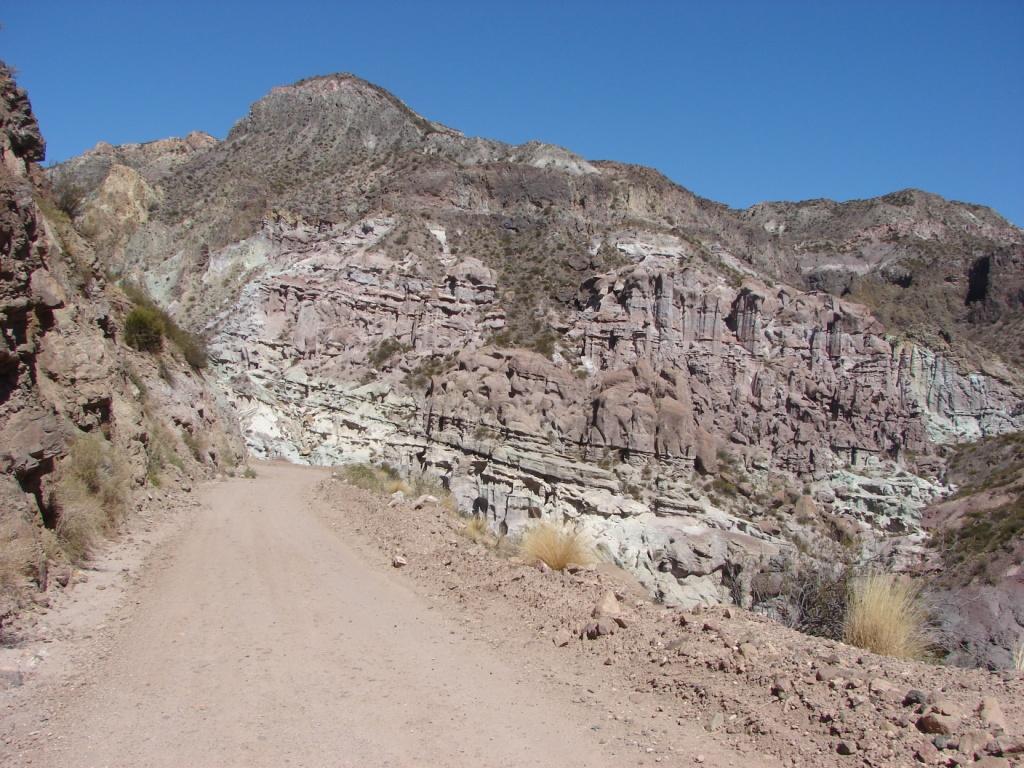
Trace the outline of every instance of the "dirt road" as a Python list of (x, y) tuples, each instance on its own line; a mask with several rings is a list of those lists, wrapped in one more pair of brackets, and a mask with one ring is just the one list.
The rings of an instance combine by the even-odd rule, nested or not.
[(462, 636), (456, 624), (405, 585), (401, 572), (367, 564), (338, 533), (328, 530), (316, 514), (312, 490), (323, 472), (284, 465), (261, 466), (258, 479), (216, 483), (199, 491), (203, 503), (190, 527), (171, 544), (166, 563), (133, 597), (137, 604), (97, 671), (47, 727), (54, 735), (30, 759), (33, 765), (74, 766), (607, 766), (624, 764), (599, 742), (597, 732), (587, 715), (474, 640)]

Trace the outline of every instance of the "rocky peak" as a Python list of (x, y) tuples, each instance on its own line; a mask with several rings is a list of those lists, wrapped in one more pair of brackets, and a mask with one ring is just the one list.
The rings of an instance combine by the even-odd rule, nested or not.
[[(420, 142), (429, 133), (440, 132), (456, 133), (422, 117), (388, 91), (348, 73), (339, 73), (305, 79), (291, 85), (275, 87), (264, 97), (253, 104), (248, 115), (233, 128), (227, 141), (254, 141), (265, 135), (301, 144), (312, 143), (320, 149), (329, 151), (343, 148), (352, 151), (384, 151)], [(290, 137), (281, 136), (282, 131), (293, 131)]]
[(151, 183), (159, 180), (197, 155), (210, 150), (218, 144), (218, 140), (210, 134), (194, 130), (184, 137), (171, 137), (148, 142), (114, 145), (101, 141), (83, 154), (57, 166), (50, 173), (51, 179), (58, 185), (65, 179), (73, 180), (79, 194), (83, 196), (93, 193), (104, 181), (113, 168), (119, 166), (129, 168)]

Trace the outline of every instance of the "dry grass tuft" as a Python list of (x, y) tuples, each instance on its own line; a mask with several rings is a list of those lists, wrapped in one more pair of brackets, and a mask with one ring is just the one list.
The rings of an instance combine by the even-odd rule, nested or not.
[(494, 543), (494, 537), (490, 530), (484, 517), (479, 515), (475, 515), (468, 518), (462, 530), (462, 532), (466, 537), (475, 542), (489, 545)]
[(1012, 662), (1015, 670), (1019, 672), (1024, 671), (1024, 637), (1017, 640), (1011, 649)]
[(12, 514), (0, 527), (0, 590), (16, 590), (25, 582), (27, 577), (34, 575), (38, 567), (38, 552), (31, 524)]
[(520, 551), (522, 556), (530, 562), (542, 561), (554, 570), (563, 570), (571, 564), (583, 565), (595, 562), (597, 558), (595, 550), (583, 533), (573, 526), (542, 521), (525, 531), (520, 542)]
[(875, 573), (852, 579), (844, 627), (844, 640), (850, 644), (883, 655), (909, 659), (924, 659), (930, 646), (925, 630), (927, 615), (920, 601), (918, 588), (908, 581), (891, 574)]
[(76, 439), (60, 469), (56, 492), (58, 515), (56, 533), (63, 549), (71, 560), (80, 560), (87, 557), (98, 539), (111, 531), (126, 513), (129, 493), (129, 479), (123, 459), (113, 446), (100, 434), (86, 434)]

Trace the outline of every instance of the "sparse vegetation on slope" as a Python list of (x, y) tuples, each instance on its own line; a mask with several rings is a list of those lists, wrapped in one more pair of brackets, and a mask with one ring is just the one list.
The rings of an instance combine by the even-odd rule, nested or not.
[(404, 344), (392, 337), (388, 337), (383, 340), (368, 353), (367, 359), (371, 366), (375, 368), (379, 368), (388, 363), (397, 355), (409, 350), (409, 346)]
[(164, 325), (159, 313), (153, 308), (146, 306), (137, 306), (130, 311), (125, 320), (124, 339), (128, 345), (137, 350), (152, 353), (159, 353), (163, 347)]
[(410, 493), (410, 487), (402, 480), (397, 470), (385, 465), (380, 467), (364, 463), (345, 465), (338, 469), (337, 474), (343, 479), (350, 484), (368, 491), (385, 495), (397, 492)]
[(30, 523), (13, 515), (0, 521), (0, 591), (18, 588), (26, 578), (35, 568), (38, 557)]
[(207, 363), (207, 354), (205, 344), (200, 337), (180, 327), (171, 316), (159, 307), (141, 287), (133, 283), (127, 282), (121, 285), (125, 293), (135, 306), (125, 320), (125, 341), (131, 346), (142, 351), (157, 352), (162, 348), (162, 340), (165, 336), (179, 349), (187, 363), (196, 371), (205, 367)]
[(434, 479), (426, 475), (419, 475), (405, 479), (398, 470), (386, 464), (376, 465), (365, 463), (343, 465), (335, 471), (338, 477), (353, 485), (376, 494), (387, 495), (400, 492), (407, 496), (416, 497), (423, 495), (434, 495), (440, 503), (454, 511), (454, 500), (446, 489)]
[[(942, 554), (951, 571), (969, 578), (984, 573), (1012, 555), (1024, 538), (1024, 433), (1018, 432), (984, 439), (959, 447), (949, 461), (948, 480), (959, 487), (956, 496), (939, 507), (952, 507), (956, 513), (942, 516), (940, 524), (934, 528), (931, 542)], [(952, 574), (945, 574), (945, 580), (949, 580)]]
[(129, 480), (124, 459), (112, 444), (101, 434), (80, 435), (71, 445), (69, 453), (60, 469), (56, 494), (58, 513), (56, 531), (63, 550), (73, 561), (87, 557), (98, 539), (111, 531), (127, 512)]

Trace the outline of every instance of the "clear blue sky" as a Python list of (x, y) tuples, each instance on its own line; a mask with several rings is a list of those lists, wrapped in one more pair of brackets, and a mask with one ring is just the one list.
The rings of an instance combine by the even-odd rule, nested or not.
[(994, 207), (1017, 224), (1024, 224), (1024, 1), (912, 1), (630, 2), (390, 2), (207, 2), (148, 0), (101, 2), (31, 0), (0, 7), (0, 55), (21, 72), (49, 143), (48, 161), (62, 160), (101, 141), (144, 141), (200, 129), (221, 137), (268, 88), (315, 74), (348, 70), (389, 89), (424, 115), (466, 132), (516, 143), (533, 139), (564, 145), (589, 158), (622, 160), (654, 166), (696, 193), (740, 207), (766, 199), (863, 198), (910, 186)]

